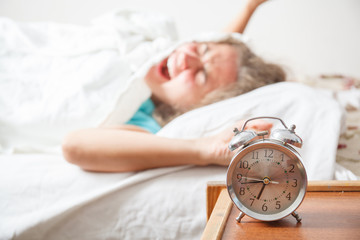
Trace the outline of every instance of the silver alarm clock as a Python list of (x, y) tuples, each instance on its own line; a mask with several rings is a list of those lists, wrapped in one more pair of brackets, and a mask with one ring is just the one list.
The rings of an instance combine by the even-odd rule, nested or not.
[[(235, 134), (229, 145), (230, 150), (240, 149), (233, 157), (227, 171), (227, 178), (226, 182), (229, 195), (233, 202), (240, 210), (240, 214), (237, 219), (238, 223), (246, 215), (259, 220), (266, 221), (274, 221), (285, 217), (291, 214), (300, 222), (301, 218), (295, 211), (304, 199), (307, 187), (307, 175), (300, 155), (292, 146), (301, 148), (302, 144), (302, 140), (299, 136), (295, 134), (295, 124), (288, 128), (280, 118), (272, 117), (257, 117), (246, 120), (240, 132), (238, 129), (234, 129)], [(245, 130), (246, 124), (252, 120), (265, 118), (279, 120), (282, 124), (284, 128), (272, 130), (271, 134), (269, 138), (264, 137), (269, 132), (256, 132), (252, 130)]]

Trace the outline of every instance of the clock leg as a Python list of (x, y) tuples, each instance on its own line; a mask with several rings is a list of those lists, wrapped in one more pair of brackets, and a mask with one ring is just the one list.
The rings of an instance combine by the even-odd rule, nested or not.
[(296, 217), (297, 222), (301, 222), (302, 219), (299, 214), (295, 211), (291, 213), (293, 214), (292, 215), (295, 219)]
[(246, 215), (242, 212), (241, 211), (239, 215), (236, 219), (236, 220), (239, 224), (241, 221), (241, 219)]

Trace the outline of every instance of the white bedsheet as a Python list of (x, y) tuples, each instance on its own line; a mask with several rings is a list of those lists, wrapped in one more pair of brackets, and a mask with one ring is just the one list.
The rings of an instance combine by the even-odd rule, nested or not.
[[(0, 155), (0, 239), (147, 239), (199, 239), (206, 223), (205, 198), (206, 182), (211, 181), (225, 181), (226, 168), (213, 166), (203, 167), (185, 166), (170, 168), (163, 168), (134, 173), (105, 174), (84, 172), (77, 167), (67, 164), (61, 156), (25, 154), (27, 155)], [(355, 177), (346, 169), (336, 170), (335, 159), (338, 138), (342, 124), (342, 108), (329, 92), (315, 89), (296, 83), (281, 83), (261, 88), (238, 97), (195, 110), (177, 118), (158, 133), (162, 136), (184, 138), (200, 137), (213, 134), (244, 118), (262, 115), (278, 116), (284, 120), (287, 125), (296, 124), (298, 134), (303, 138), (304, 144), (300, 151), (310, 180), (333, 179), (346, 180)]]

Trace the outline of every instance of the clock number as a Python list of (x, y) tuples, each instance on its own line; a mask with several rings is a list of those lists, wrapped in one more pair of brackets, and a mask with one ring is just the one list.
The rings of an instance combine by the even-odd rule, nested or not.
[(297, 187), (297, 179), (293, 179), (294, 181), (293, 185), (291, 186), (293, 187)]
[(294, 173), (294, 168), (295, 168), (294, 164), (290, 164), (291, 168), (289, 171), (290, 173)]
[(248, 161), (242, 161), (244, 162), (240, 161), (240, 166), (238, 167), (242, 168), (247, 169), (249, 165)]
[(255, 199), (254, 198), (250, 198), (251, 203), (250, 206), (252, 206), (254, 202)]
[[(265, 157), (269, 158), (273, 158), (273, 150), (269, 149), (268, 151), (266, 148), (265, 153)], [(268, 154), (269, 152), (269, 156)]]
[(279, 209), (281, 208), (280, 201), (276, 201), (276, 207), (274, 208)]
[(240, 193), (239, 191), (240, 195), (244, 195), (245, 193), (245, 189), (246, 188), (242, 187), (240, 189)]
[(291, 198), (291, 193), (288, 193), (286, 196), (286, 197), (290, 202)]
[(265, 202), (262, 206), (262, 210), (265, 211), (269, 210), (268, 209), (268, 206), (267, 208), (266, 204)]
[(239, 183), (242, 179), (242, 174), (239, 174), (238, 172), (237, 177)]
[(284, 154), (281, 154), (281, 161), (284, 161)]
[(258, 159), (258, 152), (252, 152), (252, 159)]

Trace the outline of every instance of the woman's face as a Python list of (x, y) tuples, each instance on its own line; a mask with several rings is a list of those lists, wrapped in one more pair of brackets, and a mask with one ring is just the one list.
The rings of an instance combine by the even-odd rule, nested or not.
[(202, 43), (195, 42), (184, 44), (170, 54), (170, 56), (151, 68), (145, 78), (145, 81), (152, 91), (153, 97), (165, 103), (185, 109), (200, 102), (206, 94), (216, 89), (235, 82), (237, 78), (238, 56), (236, 49), (232, 46), (228, 44), (212, 43)]

